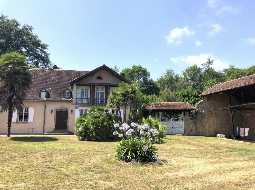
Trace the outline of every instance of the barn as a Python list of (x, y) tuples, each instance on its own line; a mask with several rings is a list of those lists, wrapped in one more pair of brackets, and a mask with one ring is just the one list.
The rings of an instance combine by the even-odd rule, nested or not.
[(187, 126), (185, 132), (186, 135), (192, 135), (215, 136), (218, 134), (223, 134), (228, 137), (235, 138), (240, 138), (255, 139), (255, 75), (250, 75), (244, 77), (224, 82), (213, 86), (204, 92), (202, 94), (203, 101), (198, 104), (196, 113), (191, 117), (186, 120)]

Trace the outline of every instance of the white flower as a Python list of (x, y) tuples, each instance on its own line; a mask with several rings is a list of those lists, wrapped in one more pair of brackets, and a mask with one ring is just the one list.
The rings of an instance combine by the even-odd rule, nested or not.
[(123, 137), (123, 134), (118, 134), (118, 137), (121, 138)]
[(114, 124), (114, 128), (116, 129), (120, 127), (119, 123), (115, 123), (117, 124)]
[(113, 133), (114, 136), (118, 135), (118, 133), (119, 132), (115, 131)]
[(131, 123), (131, 127), (136, 128), (139, 126), (139, 125), (133, 122)]
[(143, 145), (143, 150), (144, 152), (148, 151), (148, 146), (146, 144), (144, 147)]
[(134, 131), (133, 129), (129, 129), (126, 133), (127, 136), (131, 136)]
[(123, 123), (122, 126), (123, 130), (127, 131), (130, 127), (127, 123)]

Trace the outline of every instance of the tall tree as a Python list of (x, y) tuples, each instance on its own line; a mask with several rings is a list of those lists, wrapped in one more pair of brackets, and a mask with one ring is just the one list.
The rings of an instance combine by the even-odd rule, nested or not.
[(131, 82), (133, 83), (137, 83), (139, 85), (141, 92), (147, 95), (158, 95), (159, 93), (159, 89), (157, 85), (150, 77), (150, 72), (145, 68), (140, 65), (134, 65), (130, 68), (127, 68), (122, 70), (121, 75)]
[(14, 19), (10, 19), (3, 15), (1, 16), (0, 17), (0, 55), (11, 52), (18, 52), (26, 56), (26, 59), (27, 63), (35, 67), (49, 68), (51, 66), (49, 58), (49, 55), (46, 44), (41, 42), (37, 35), (33, 33), (33, 29), (32, 26), (26, 25), (21, 25), (18, 21)]
[(1, 56), (0, 57), (0, 79), (1, 83), (0, 88), (0, 94), (1, 98), (0, 101), (0, 105), (2, 109), (2, 111), (8, 111), (8, 131), (7, 136), (9, 137), (11, 134), (11, 128), (13, 113), (13, 112), (16, 108), (17, 110), (22, 108), (23, 100), (25, 96), (25, 90), (28, 89), (31, 82), (31, 75), (29, 71), (29, 66), (27, 65), (25, 56), (15, 52), (11, 52), (13, 53), (8, 53)]

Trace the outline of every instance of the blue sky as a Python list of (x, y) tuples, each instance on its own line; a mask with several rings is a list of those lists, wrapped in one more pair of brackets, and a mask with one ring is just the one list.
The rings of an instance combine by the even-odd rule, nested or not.
[(139, 64), (148, 68), (153, 78), (157, 78), (168, 69), (172, 69), (177, 72), (182, 72), (188, 65), (203, 63), (207, 57), (212, 57), (215, 61), (214, 67), (219, 71), (231, 65), (245, 67), (253, 65), (255, 45), (255, 27), (254, 23), (255, 13), (255, 2), (250, 0), (127, 0), (46, 0), (42, 1), (30, 0), (0, 0), (0, 13), (16, 19), (22, 23), (32, 25), (41, 40), (49, 45), (49, 49), (51, 61), (64, 69), (90, 70), (100, 65), (105, 64), (112, 67), (116, 65), (121, 69), (135, 64)]

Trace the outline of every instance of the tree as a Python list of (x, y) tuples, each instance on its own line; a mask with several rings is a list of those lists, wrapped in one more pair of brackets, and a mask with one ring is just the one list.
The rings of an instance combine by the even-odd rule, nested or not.
[(162, 76), (158, 79), (157, 83), (161, 91), (168, 90), (166, 91), (171, 91), (173, 92), (177, 90), (179, 80), (179, 76), (176, 74), (175, 74), (173, 70), (167, 70), (167, 72)]
[(138, 84), (140, 89), (142, 92), (143, 93), (147, 95), (158, 95), (159, 93), (159, 89), (157, 85), (150, 77), (150, 72), (145, 68), (140, 65), (135, 65), (130, 68), (125, 68), (127, 69), (122, 70), (121, 75), (128, 80), (133, 83), (137, 83)]
[(25, 56), (15, 52), (11, 52), (13, 53), (8, 53), (1, 56), (0, 59), (0, 77), (1, 85), (0, 94), (1, 98), (0, 101), (0, 105), (2, 109), (2, 111), (8, 111), (8, 131), (7, 136), (9, 137), (11, 134), (11, 127), (14, 108), (18, 110), (22, 108), (23, 100), (25, 96), (25, 90), (28, 89), (31, 82), (31, 75), (29, 71), (29, 66), (27, 65)]
[[(123, 105), (124, 109), (124, 122), (127, 122), (127, 110), (129, 106), (130, 110), (131, 117), (138, 117), (137, 114), (140, 114), (143, 106), (142, 103), (143, 99), (143, 95), (139, 89), (138, 85), (136, 83), (130, 84), (125, 83), (121, 83), (112, 93), (109, 98), (108, 103), (108, 107), (112, 108), (116, 108), (119, 110)], [(134, 119), (135, 121), (135, 118), (131, 118)]]
[(47, 68), (51, 67), (48, 50), (47, 49), (47, 45), (41, 42), (41, 41), (35, 33), (34, 35), (32, 26), (26, 25), (20, 25), (20, 24), (17, 20), (13, 19), (9, 19), (8, 17), (2, 15), (1, 17), (0, 15), (0, 55), (11, 52), (17, 52), (22, 54), (26, 56), (26, 60), (28, 64), (37, 67)]

